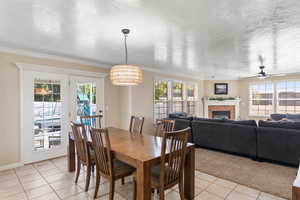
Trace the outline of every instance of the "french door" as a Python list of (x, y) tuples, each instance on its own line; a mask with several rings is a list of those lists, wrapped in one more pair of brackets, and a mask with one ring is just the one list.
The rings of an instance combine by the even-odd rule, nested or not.
[(68, 102), (69, 98), (68, 91), (68, 76), (57, 74), (26, 71), (23, 77), (23, 135), (23, 146), (22, 151), (24, 163), (29, 163), (60, 156), (66, 153), (68, 114)]
[(70, 79), (71, 98), (70, 113), (70, 117), (72, 121), (80, 122), (80, 116), (97, 115), (101, 113), (102, 113), (103, 97), (103, 87), (102, 80), (97, 78), (84, 77), (80, 76), (71, 76)]
[(44, 72), (30, 71), (24, 71), (22, 85), (22, 134), (21, 138), (22, 142), (22, 159), (23, 163), (30, 163), (62, 156), (66, 154), (68, 133), (70, 130), (70, 121), (79, 121), (81, 115), (91, 115), (98, 114), (103, 110), (104, 100), (104, 78), (97, 78), (78, 76), (72, 76), (65, 74), (60, 74)]

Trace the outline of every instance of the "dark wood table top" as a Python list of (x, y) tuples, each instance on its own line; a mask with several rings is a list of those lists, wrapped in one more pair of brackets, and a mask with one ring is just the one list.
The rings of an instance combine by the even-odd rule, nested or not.
[[(127, 157), (138, 161), (145, 162), (153, 160), (160, 158), (161, 152), (162, 138), (157, 136), (145, 135), (137, 133), (130, 133), (129, 131), (113, 127), (109, 127), (108, 130), (111, 146), (111, 150), (114, 152), (120, 153)], [(194, 144), (188, 143), (188, 148), (194, 147)], [(90, 141), (90, 137), (88, 135), (89, 139)]]

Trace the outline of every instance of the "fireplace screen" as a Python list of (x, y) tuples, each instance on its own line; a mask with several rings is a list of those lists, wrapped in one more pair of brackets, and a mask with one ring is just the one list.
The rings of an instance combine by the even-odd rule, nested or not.
[(230, 119), (230, 111), (212, 111), (212, 118), (217, 119)]

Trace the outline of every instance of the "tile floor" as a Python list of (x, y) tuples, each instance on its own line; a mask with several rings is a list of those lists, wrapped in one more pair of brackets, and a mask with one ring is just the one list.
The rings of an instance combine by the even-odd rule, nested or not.
[[(85, 181), (84, 178), (84, 169), (81, 173), (78, 184), (75, 186), (74, 179), (75, 173), (69, 173), (67, 170), (67, 166), (66, 157), (59, 158), (21, 167), (14, 169), (0, 172), (0, 200), (59, 200), (63, 199), (72, 200), (87, 200), (92, 199), (94, 191), (95, 180), (94, 176), (91, 180), (90, 188), (88, 192), (84, 192)], [(195, 186), (196, 195), (195, 200), (279, 200), (283, 199), (242, 185), (241, 185), (196, 171)], [(132, 190), (133, 192), (132, 178), (128, 177), (125, 185), (121, 185), (119, 180), (116, 183), (116, 191), (114, 200), (132, 200)], [(108, 199), (108, 184), (103, 178), (98, 194), (98, 199), (103, 200)], [(175, 200), (180, 199), (177, 188), (173, 188), (165, 193), (167, 200)], [(153, 195), (153, 199), (158, 199), (157, 195)]]

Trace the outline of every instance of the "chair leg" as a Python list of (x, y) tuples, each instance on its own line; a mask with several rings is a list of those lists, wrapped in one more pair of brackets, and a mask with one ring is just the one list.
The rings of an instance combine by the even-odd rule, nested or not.
[(78, 181), (79, 176), (81, 168), (81, 164), (79, 159), (77, 157), (77, 167), (76, 171), (77, 169), (76, 174), (75, 183), (79, 182)]
[(114, 191), (115, 187), (114, 189), (115, 185), (115, 181), (114, 180), (110, 180), (109, 196), (109, 200), (113, 200), (114, 196)]
[(183, 178), (180, 178), (179, 183), (178, 187), (179, 185), (179, 192), (181, 200), (184, 200), (184, 191)]
[(160, 200), (164, 200), (165, 196), (164, 195), (164, 190), (159, 189), (159, 195), (160, 199), (159, 197)]
[(91, 165), (87, 165), (86, 180), (85, 188), (85, 192), (87, 192), (89, 187), (90, 182), (91, 170)]
[(97, 171), (96, 176), (96, 183), (94, 195), (94, 199), (97, 198), (97, 195), (99, 188), (101, 177), (100, 173)]
[(125, 180), (124, 176), (121, 180), (121, 184), (124, 185), (125, 184)]
[(137, 196), (137, 186), (135, 178), (133, 181), (134, 190), (133, 188), (133, 200), (136, 200)]

